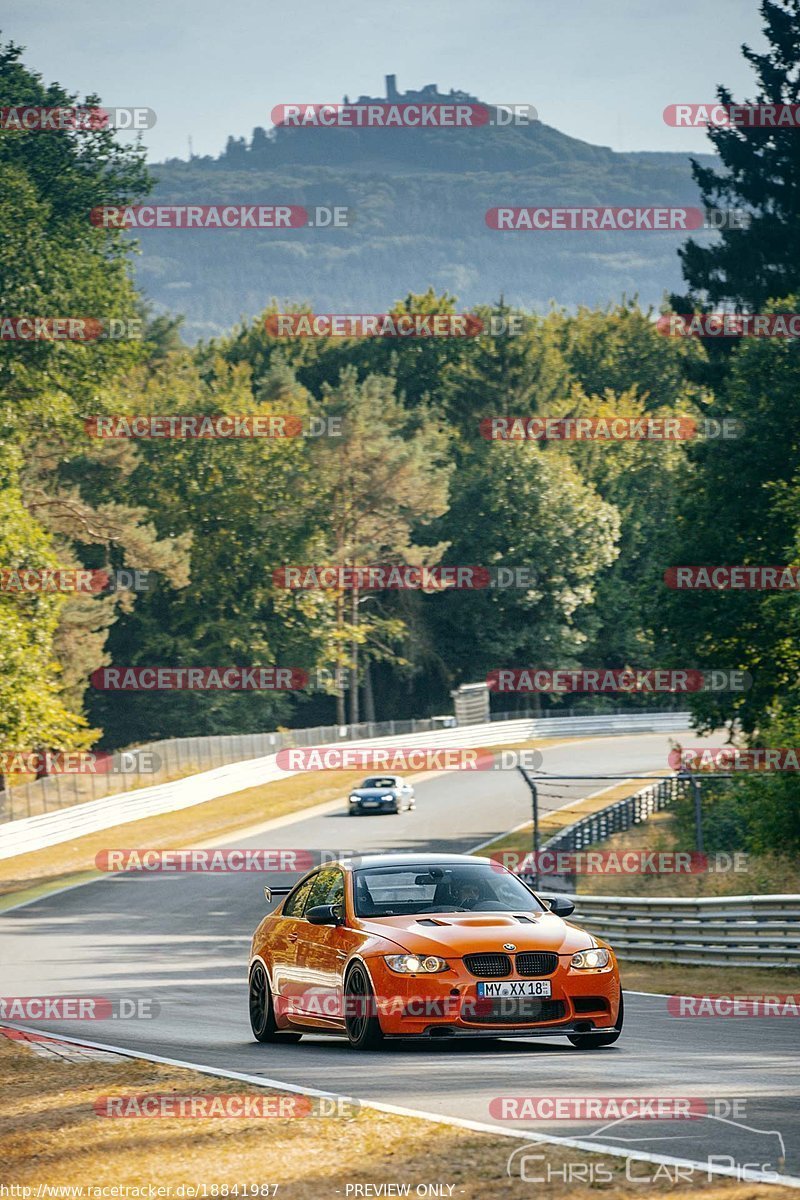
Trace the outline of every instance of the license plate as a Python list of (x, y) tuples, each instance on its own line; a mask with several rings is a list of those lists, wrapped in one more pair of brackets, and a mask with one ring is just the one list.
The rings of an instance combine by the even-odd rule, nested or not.
[(551, 981), (547, 980), (529, 981), (477, 982), (477, 993), (478, 997), (497, 998), (525, 996), (530, 997), (551, 997)]
[(375, 799), (368, 799), (361, 802), (366, 807), (376, 807), (380, 802)]

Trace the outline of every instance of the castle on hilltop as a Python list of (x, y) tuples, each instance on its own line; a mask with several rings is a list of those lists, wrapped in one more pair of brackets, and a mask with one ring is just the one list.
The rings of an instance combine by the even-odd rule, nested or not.
[[(400, 93), (397, 88), (395, 74), (385, 75), (386, 93), (385, 97), (373, 97), (361, 95), (355, 103), (360, 105), (379, 102), (400, 103), (429, 103), (438, 102), (461, 103), (477, 103), (478, 98), (460, 90), (451, 89), (449, 93), (445, 94), (438, 91), (438, 85), (434, 83), (426, 85), (422, 90)], [(350, 99), (346, 95), (343, 100), (344, 104), (350, 104)]]

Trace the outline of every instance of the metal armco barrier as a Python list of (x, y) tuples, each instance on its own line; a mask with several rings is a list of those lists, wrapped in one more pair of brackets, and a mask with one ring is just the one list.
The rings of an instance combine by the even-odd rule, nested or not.
[[(569, 891), (576, 905), (574, 919), (589, 931), (609, 942), (624, 959), (633, 962), (662, 962), (701, 966), (800, 967), (800, 895), (742, 896), (688, 899), (622, 897), (579, 895)], [(688, 785), (677, 777), (650, 785), (565, 828), (543, 845), (541, 851), (574, 852), (583, 850), (648, 819), (654, 813), (667, 808)], [(538, 891), (548, 894), (547, 876), (540, 878)]]
[(638, 792), (615, 802), (607, 807), (583, 818), (561, 831), (542, 846), (542, 850), (565, 852), (580, 851), (645, 821), (654, 813), (664, 810), (679, 797), (687, 786), (686, 781), (676, 777), (649, 785)]
[(757, 895), (693, 899), (575, 896), (575, 920), (591, 932), (608, 941), (624, 959), (634, 962), (662, 962), (685, 965), (800, 968), (800, 895)]
[[(392, 745), (439, 748), (507, 745), (543, 736), (616, 734), (679, 731), (689, 728), (689, 713), (663, 712), (648, 714), (626, 714), (585, 717), (511, 720), (474, 726), (403, 733), (400, 727), (411, 722), (397, 722), (389, 738), (367, 737), (313, 742), (305, 739), (317, 731), (297, 730), (251, 737), (282, 739), (282, 744), (275, 742), (272, 754), (231, 763), (177, 780), (126, 792), (7, 822), (0, 830), (0, 860), (144, 817), (175, 811), (216, 798), (287, 777), (288, 773), (276, 766), (275, 751), (286, 746), (341, 745), (344, 740), (353, 746)], [(207, 743), (225, 739), (181, 739)], [(324, 732), (336, 734), (336, 727)], [(157, 742), (146, 749), (159, 747)]]
[[(133, 767), (123, 771), (76, 775), (55, 775), (0, 792), (0, 823), (27, 818), (62, 808), (174, 780), (176, 776), (206, 772), (216, 767), (270, 755), (286, 747), (307, 747), (348, 743), (365, 739), (405, 737), (419, 733), (443, 732), (431, 719), (413, 719), (346, 726), (332, 726), (238, 735), (219, 735), (163, 740), (142, 745), (114, 755), (115, 764), (133, 759)], [(489, 725), (473, 726), (469, 728), (493, 728), (493, 744), (507, 744), (506, 731), (513, 741), (525, 736), (537, 736), (567, 732), (571, 729), (585, 733), (624, 732), (631, 719), (642, 732), (687, 728), (687, 713), (656, 712), (651, 714), (609, 714), (596, 716), (507, 719), (507, 714), (494, 714)], [(140, 769), (143, 755), (151, 755), (161, 765), (157, 772), (145, 772)], [(473, 742), (447, 742), (456, 745), (478, 745)], [(520, 730), (536, 730), (533, 734), (518, 734)]]

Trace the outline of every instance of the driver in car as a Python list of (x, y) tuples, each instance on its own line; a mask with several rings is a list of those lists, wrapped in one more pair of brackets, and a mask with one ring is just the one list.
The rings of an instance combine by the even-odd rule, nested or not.
[(468, 879), (454, 882), (452, 890), (453, 902), (455, 906), (468, 909), (474, 909), (482, 899), (481, 890), (477, 883)]

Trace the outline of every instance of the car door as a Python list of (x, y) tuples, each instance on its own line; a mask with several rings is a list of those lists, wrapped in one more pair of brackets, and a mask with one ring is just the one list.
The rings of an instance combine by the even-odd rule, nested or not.
[(309, 894), (319, 872), (315, 872), (297, 885), (285, 900), (281, 913), (275, 916), (275, 926), (270, 938), (270, 949), (273, 995), (276, 1008), (290, 1012), (296, 1005), (295, 965), (303, 911)]
[[(363, 934), (344, 925), (315, 926), (305, 920), (299, 930), (296, 961), (298, 978), (302, 976), (303, 986), (297, 994), (298, 1002), (309, 1021), (322, 1026), (341, 1026), (343, 1022), (342, 993), (344, 967), (353, 948), (363, 940)], [(316, 905), (329, 904), (339, 905), (344, 916), (346, 911), (345, 898), (345, 877), (340, 867), (332, 866), (320, 870), (305, 903), (305, 912)]]

